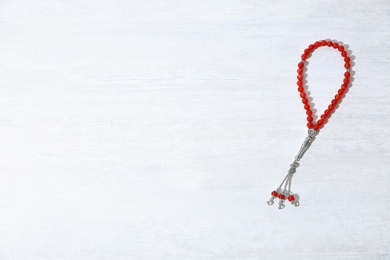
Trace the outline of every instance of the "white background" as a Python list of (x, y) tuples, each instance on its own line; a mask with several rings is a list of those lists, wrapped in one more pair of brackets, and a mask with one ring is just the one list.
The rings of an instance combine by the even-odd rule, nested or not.
[[(2, 0), (0, 7), (0, 259), (332, 259), (390, 259), (389, 143), (390, 111), (390, 4), (387, 0), (315, 1), (202, 0), (186, 1), (179, 0), (157, 1), (93, 0), (43, 1)], [(301, 195), (301, 207), (288, 206), (282, 211), (265, 203), (285, 175), (306, 135), (306, 116), (296, 88), (296, 67), (302, 52), (309, 44), (322, 39), (336, 40), (347, 45), (353, 57), (353, 84), (346, 96), (303, 159), (294, 179), (293, 190)], [(309, 60), (308, 83), (317, 111), (322, 112), (341, 85), (344, 68), (340, 53), (330, 48), (319, 48)]]

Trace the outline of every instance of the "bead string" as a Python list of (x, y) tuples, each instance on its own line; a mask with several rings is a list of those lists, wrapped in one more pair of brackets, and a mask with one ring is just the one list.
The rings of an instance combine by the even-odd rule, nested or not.
[[(334, 111), (344, 94), (347, 89), (350, 82), (350, 78), (351, 74), (349, 70), (351, 66), (350, 62), (351, 60), (347, 52), (343, 46), (336, 42), (321, 40), (309, 45), (301, 56), (302, 61), (298, 62), (297, 79), (298, 91), (302, 100), (307, 116), (307, 127), (315, 129), (316, 131), (323, 127), (326, 123), (329, 117)], [(323, 113), (318, 121), (314, 122), (313, 116), (313, 112), (309, 103), (308, 96), (304, 88), (304, 72), (305, 62), (311, 55), (316, 49), (323, 46), (332, 47), (340, 52), (342, 57), (344, 58), (344, 66), (346, 69), (344, 76), (343, 83), (332, 101), (328, 107)]]
[[(290, 166), (288, 173), (278, 188), (271, 192), (271, 197), (267, 204), (273, 206), (275, 198), (279, 198), (279, 209), (283, 209), (285, 206), (284, 201), (287, 200), (297, 207), (300, 205), (299, 199), (299, 195), (291, 191), (292, 179), (297, 167), (299, 167), (299, 162), (312, 143), (314, 141), (319, 129), (323, 127), (327, 122), (330, 116), (335, 110), (338, 104), (344, 96), (350, 82), (350, 78), (351, 74), (349, 70), (351, 68), (350, 59), (347, 52), (343, 46), (336, 42), (321, 40), (309, 45), (301, 56), (302, 60), (298, 63), (297, 78), (298, 91), (304, 105), (304, 109), (306, 110), (307, 118), (308, 135), (301, 147), (294, 161)], [(332, 47), (340, 51), (341, 55), (344, 59), (344, 66), (346, 70), (344, 76), (343, 83), (328, 107), (316, 122), (314, 123), (313, 112), (309, 103), (308, 96), (304, 88), (304, 72), (305, 62), (316, 49), (323, 46)]]

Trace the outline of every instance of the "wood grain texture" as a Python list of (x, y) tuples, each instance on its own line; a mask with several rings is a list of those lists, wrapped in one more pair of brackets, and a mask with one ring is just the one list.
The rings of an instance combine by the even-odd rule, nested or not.
[[(0, 1), (0, 179), (0, 259), (324, 259), (390, 259), (390, 201), (387, 188), (389, 181), (390, 75), (390, 4), (386, 0), (363, 1), (255, 1), (249, 0), (205, 1), (160, 1), (90, 0), (74, 1)], [(287, 207), (282, 211), (266, 206), (270, 191), (280, 184), (306, 135), (304, 111), (296, 89), (296, 65), (306, 45), (320, 39), (337, 40), (347, 45), (353, 57), (353, 86), (303, 159), (294, 179), (293, 190), (301, 195), (301, 207)], [(322, 112), (341, 84), (343, 65), (339, 53), (329, 49), (318, 49), (309, 60), (308, 82), (317, 112)]]

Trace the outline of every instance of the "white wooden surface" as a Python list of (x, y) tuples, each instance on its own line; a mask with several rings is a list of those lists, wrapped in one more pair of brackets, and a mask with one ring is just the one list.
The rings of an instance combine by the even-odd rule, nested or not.
[[(205, 1), (128, 1), (122, 0), (42, 1), (5, 0), (0, 2), (0, 214), (0, 259), (336, 259), (390, 259), (389, 157), (390, 47), (390, 5), (388, 1), (263, 1), (247, 0)], [(293, 190), (301, 194), (301, 206), (297, 208), (288, 205), (283, 212), (265, 204), (270, 192), (280, 183), (306, 135), (305, 114), (296, 89), (296, 65), (304, 48), (320, 38), (338, 40), (348, 45), (354, 59), (354, 79), (352, 88), (302, 161), (294, 180)], [(318, 49), (310, 60), (308, 81), (316, 108), (322, 112), (341, 84), (343, 67), (339, 53), (330, 49)]]

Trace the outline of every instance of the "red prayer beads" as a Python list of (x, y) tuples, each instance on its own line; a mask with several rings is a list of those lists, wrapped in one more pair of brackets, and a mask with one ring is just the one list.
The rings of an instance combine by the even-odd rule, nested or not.
[[(339, 103), (346, 91), (350, 82), (350, 78), (351, 74), (349, 70), (351, 66), (350, 62), (351, 60), (347, 52), (343, 46), (336, 42), (331, 41), (321, 40), (309, 45), (301, 56), (302, 60), (298, 63), (297, 78), (298, 79), (297, 84), (299, 86), (298, 91), (302, 100), (306, 114), (310, 116), (307, 119), (307, 127), (317, 130), (324, 126), (327, 121), (329, 117), (334, 111), (338, 103)], [(331, 47), (338, 50), (341, 54), (344, 59), (344, 66), (347, 70), (344, 74), (344, 78), (343, 83), (329, 106), (319, 118), (321, 118), (315, 123), (312, 116), (313, 112), (311, 106), (309, 102), (307, 93), (305, 92), (304, 83), (305, 76), (304, 73), (305, 61), (311, 56), (312, 52), (318, 48), (324, 46)]]
[[(291, 165), (287, 175), (277, 189), (271, 192), (271, 197), (267, 204), (269, 205), (273, 205), (275, 199), (279, 199), (279, 209), (283, 209), (285, 206), (284, 202), (287, 200), (296, 206), (299, 206), (299, 195), (291, 191), (292, 178), (299, 164), (300, 160), (311, 145), (313, 141), (314, 141), (319, 129), (324, 126), (330, 116), (334, 111), (348, 88), (351, 81), (350, 79), (351, 75), (350, 71), (351, 65), (350, 63), (351, 59), (348, 55), (348, 53), (343, 46), (336, 42), (324, 40), (320, 41), (317, 41), (306, 48), (301, 56), (302, 60), (298, 63), (297, 78), (298, 91), (302, 100), (307, 117), (307, 126), (309, 129), (308, 134), (298, 153), (294, 161)], [(304, 75), (305, 62), (316, 49), (324, 46), (331, 47), (338, 50), (344, 59), (344, 66), (347, 70), (344, 74), (343, 83), (332, 101), (315, 123), (314, 116), (309, 100), (309, 96), (305, 91), (304, 85), (305, 73)]]

